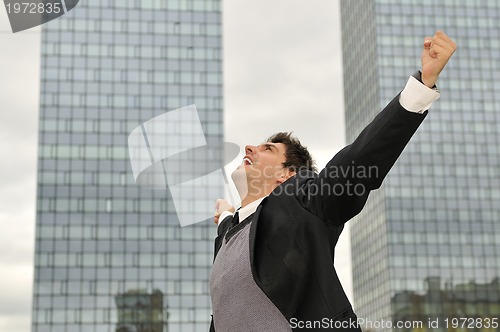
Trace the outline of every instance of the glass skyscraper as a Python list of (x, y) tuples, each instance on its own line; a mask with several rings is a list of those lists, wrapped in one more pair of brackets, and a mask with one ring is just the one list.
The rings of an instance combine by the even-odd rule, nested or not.
[[(500, 73), (500, 2), (493, 0), (403, 0), (341, 0), (341, 8), (347, 142), (351, 142), (368, 122), (403, 88), (409, 76), (421, 67), (420, 58), (424, 37), (433, 35), (438, 28), (445, 31), (459, 46), (437, 83), (442, 94), (379, 190), (373, 193), (362, 213), (351, 221), (354, 300), (358, 316), (367, 320), (401, 322), (422, 321), (422, 325), (393, 330), (410, 331), (447, 331), (445, 319), (466, 318), (484, 320), (500, 316), (500, 125), (500, 86), (496, 81)], [(484, 331), (474, 325), (457, 331)], [(439, 319), (439, 328), (429, 326), (429, 317), (433, 322)]]
[[(223, 142), (221, 0), (85, 0), (69, 13), (44, 25), (42, 34), (41, 89), (40, 105), (36, 243), (32, 332), (125, 332), (208, 331), (211, 309), (208, 291), (208, 278), (212, 262), (215, 231), (212, 220), (181, 228), (170, 191), (140, 188), (134, 181), (127, 145), (127, 138), (132, 131), (147, 121), (170, 110), (193, 104), (197, 107), (206, 141)], [(211, 183), (223, 195), (223, 183)], [(189, 147), (189, 142), (177, 142), (180, 146)]]

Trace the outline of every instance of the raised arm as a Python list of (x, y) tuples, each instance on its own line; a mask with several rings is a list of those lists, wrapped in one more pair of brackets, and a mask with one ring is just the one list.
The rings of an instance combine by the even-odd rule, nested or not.
[(383, 180), (427, 114), (426, 109), (421, 108), (429, 105), (440, 96), (436, 91), (432, 90), (441, 72), (456, 49), (455, 43), (443, 32), (439, 31), (433, 36), (425, 38), (422, 54), (422, 66), (420, 83), (412, 76), (403, 92), (391, 101), (360, 134), (354, 142), (337, 153), (316, 178), (306, 180), (301, 184), (302, 188), (299, 198), (304, 206), (312, 212), (317, 214), (329, 223), (338, 224), (344, 223), (360, 212), (364, 205), (371, 190), (379, 188)]

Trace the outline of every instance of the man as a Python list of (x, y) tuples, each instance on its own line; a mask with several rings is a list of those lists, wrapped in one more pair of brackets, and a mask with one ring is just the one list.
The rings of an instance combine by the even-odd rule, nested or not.
[[(333, 263), (335, 246), (345, 223), (361, 211), (371, 190), (377, 189), (426, 115), (431, 103), (440, 97), (434, 86), (440, 73), (456, 49), (455, 43), (443, 32), (439, 31), (432, 37), (425, 38), (421, 59), (422, 70), (410, 78), (405, 88), (363, 131), (354, 142), (337, 153), (320, 173), (316, 175), (311, 156), (298, 140), (286, 133), (278, 133), (259, 146), (246, 146), (243, 163), (231, 174), (242, 200), (241, 208), (233, 215), (234, 209), (222, 200), (218, 200), (215, 221), (219, 224), (215, 247), (214, 267), (210, 279), (213, 314), (211, 330), (219, 332), (260, 331), (361, 331), (356, 321), (356, 317), (338, 279)], [(353, 167), (376, 171), (359, 176), (358, 172), (349, 171)]]

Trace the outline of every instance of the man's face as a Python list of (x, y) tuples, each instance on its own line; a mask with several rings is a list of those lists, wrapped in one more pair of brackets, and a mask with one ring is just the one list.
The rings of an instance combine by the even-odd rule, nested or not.
[(248, 192), (259, 195), (259, 191), (264, 195), (269, 194), (272, 190), (286, 179), (289, 172), (283, 165), (286, 160), (285, 152), (287, 147), (281, 143), (266, 142), (257, 146), (249, 145), (245, 146), (245, 156), (240, 166), (233, 172), (232, 177), (238, 187), (238, 182), (242, 183), (244, 179), (248, 187)]

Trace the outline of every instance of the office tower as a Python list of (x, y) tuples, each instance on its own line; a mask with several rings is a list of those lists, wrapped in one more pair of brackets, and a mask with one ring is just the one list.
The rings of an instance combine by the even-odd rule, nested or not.
[[(498, 203), (500, 196), (500, 85), (496, 83), (500, 65), (500, 2), (491, 0), (477, 1), (447, 0), (440, 1), (340, 0), (341, 8), (347, 142), (351, 142), (363, 128), (404, 86), (409, 76), (421, 67), (420, 58), (424, 37), (433, 35), (440, 28), (456, 41), (459, 48), (437, 82), (442, 94), (386, 179), (382, 188), (372, 194), (363, 212), (351, 222), (354, 300), (359, 317), (371, 320), (402, 321), (437, 319), (470, 318), (491, 318), (500, 316), (500, 245), (500, 207)], [(446, 331), (443, 324), (431, 331)]]
[[(221, 27), (221, 4), (219, 0), (83, 0), (69, 14), (43, 25), (39, 142), (35, 275), (32, 330), (38, 332), (206, 331), (209, 327), (211, 308), (207, 284), (212, 262), (215, 231), (212, 220), (181, 228), (169, 190), (154, 190), (140, 187), (134, 182), (126, 139), (135, 128), (168, 111), (195, 103), (207, 142), (223, 142)], [(223, 184), (213, 183), (215, 187), (222, 193)], [(176, 142), (183, 147), (190, 142)]]

